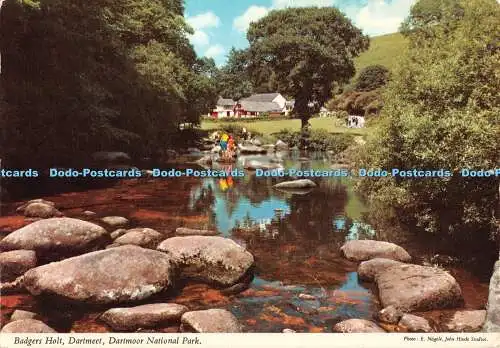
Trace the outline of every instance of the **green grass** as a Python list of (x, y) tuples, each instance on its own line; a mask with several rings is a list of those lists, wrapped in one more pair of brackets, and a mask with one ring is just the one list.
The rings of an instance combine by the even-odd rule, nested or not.
[(408, 42), (406, 38), (399, 33), (394, 33), (375, 37), (371, 37), (370, 46), (368, 50), (360, 55), (355, 61), (356, 66), (356, 70), (358, 73), (364, 68), (370, 65), (380, 64), (392, 71), (398, 64), (399, 59), (406, 51), (408, 47)]
[[(203, 120), (200, 127), (204, 130), (216, 130), (225, 125), (236, 125), (243, 126), (251, 132), (257, 132), (267, 136), (269, 136), (284, 129), (288, 129), (294, 131), (299, 131), (301, 127), (301, 121), (298, 119), (289, 119), (283, 120), (262, 120), (254, 121), (250, 120), (242, 121), (229, 121), (231, 122)], [(331, 133), (346, 133), (356, 135), (367, 135), (367, 129), (353, 129), (343, 126), (341, 120), (334, 118), (312, 118), (310, 121), (312, 129), (324, 129)]]

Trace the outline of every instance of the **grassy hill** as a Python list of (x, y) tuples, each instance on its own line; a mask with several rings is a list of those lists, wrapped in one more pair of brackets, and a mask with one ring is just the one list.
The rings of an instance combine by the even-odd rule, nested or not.
[(371, 37), (370, 48), (356, 59), (356, 69), (358, 73), (366, 66), (377, 64), (383, 65), (391, 70), (398, 64), (398, 61), (401, 56), (407, 49), (407, 40), (399, 33), (394, 33), (375, 37)]

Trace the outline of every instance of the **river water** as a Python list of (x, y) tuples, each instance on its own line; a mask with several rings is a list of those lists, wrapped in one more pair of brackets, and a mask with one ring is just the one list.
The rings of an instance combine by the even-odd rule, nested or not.
[[(345, 240), (375, 238), (381, 236), (363, 218), (367, 208), (353, 190), (353, 178), (328, 178), (316, 180), (318, 187), (310, 192), (280, 192), (272, 187), (283, 178), (258, 178), (247, 170), (244, 177), (229, 180), (209, 178), (135, 179), (122, 181), (108, 187), (52, 195), (43, 198), (54, 201), (65, 215), (79, 218), (86, 209), (97, 213), (96, 219), (109, 215), (125, 216), (131, 220), (131, 227), (150, 227), (170, 237), (178, 226), (216, 230), (246, 247), (254, 256), (256, 261), (255, 277), (249, 289), (237, 295), (227, 295), (204, 284), (183, 284), (179, 290), (149, 300), (156, 302), (174, 302), (186, 305), (191, 309), (226, 308), (236, 315), (247, 332), (280, 332), (287, 327), (302, 332), (330, 332), (334, 323), (351, 318), (371, 319), (380, 308), (374, 285), (359, 282), (356, 271), (358, 265), (341, 257), (339, 250)], [(97, 319), (103, 309), (76, 309), (43, 302), (26, 294), (1, 296), (1, 309), (4, 320), (17, 308), (33, 310), (42, 315), (48, 323), (62, 332), (105, 332), (111, 330)], [(245, 161), (280, 162), (287, 168), (308, 169), (330, 169), (331, 161), (326, 155), (312, 154), (306, 156), (296, 153), (279, 157), (257, 156), (240, 157), (234, 167), (242, 167)], [(449, 267), (449, 271), (457, 278), (464, 292), (466, 308), (485, 308), (488, 285), (461, 268)], [(3, 205), (0, 230), (4, 234), (26, 224), (25, 218), (14, 215), (16, 204)], [(405, 238), (402, 245), (418, 260), (424, 260), (432, 250), (431, 246)], [(424, 314), (436, 324), (445, 311)], [(165, 332), (177, 331), (174, 326), (155, 330)], [(395, 236), (394, 241), (401, 242), (401, 236)], [(165, 168), (174, 168), (166, 163)]]

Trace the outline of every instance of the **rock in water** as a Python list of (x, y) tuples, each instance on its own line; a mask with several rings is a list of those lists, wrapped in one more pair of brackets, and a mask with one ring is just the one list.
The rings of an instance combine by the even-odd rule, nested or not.
[(483, 329), (484, 332), (500, 332), (500, 272), (500, 260), (495, 265), (493, 274), (490, 280), (489, 290), (489, 294), (487, 312), (487, 317)]
[(102, 217), (101, 221), (110, 226), (118, 228), (121, 227), (126, 226), (129, 222), (129, 220), (123, 217), (117, 216), (108, 216), (103, 218)]
[(192, 278), (197, 279), (225, 287), (232, 286), (245, 276), (254, 263), (254, 259), (252, 255), (242, 247), (230, 239), (216, 236), (189, 236), (185, 237), (175, 237), (167, 239), (160, 244), (157, 249), (166, 253), (180, 268), (181, 276), (188, 278)]
[(281, 151), (288, 150), (289, 146), (284, 142), (282, 140), (278, 140), (275, 145), (275, 149), (278, 151)]
[(377, 315), (377, 319), (381, 322), (383, 323), (394, 324), (398, 324), (404, 313), (393, 306), (389, 306), (379, 311)]
[(73, 255), (91, 250), (99, 246), (106, 244), (109, 240), (109, 236), (104, 228), (92, 223), (86, 221), (70, 218), (50, 218), (32, 223), (7, 235), (4, 239), (0, 241), (0, 251), (13, 250), (20, 249), (37, 251), (37, 256), (49, 254), (54, 254)]
[(20, 276), (30, 269), (36, 267), (37, 262), (36, 253), (31, 250), (16, 250), (7, 252), (0, 253), (0, 280), (3, 282), (9, 282), (13, 281)]
[(32, 218), (44, 218), (42, 219), (64, 216), (61, 212), (52, 205), (43, 203), (31, 203), (24, 208), (24, 216)]
[(100, 318), (115, 330), (124, 331), (133, 331), (142, 328), (150, 328), (171, 323), (180, 322), (181, 315), (188, 311), (188, 308), (182, 305), (166, 303), (156, 303), (127, 308), (114, 308), (105, 312)]
[(5, 333), (56, 333), (56, 331), (48, 326), (44, 323), (38, 320), (32, 319), (24, 319), (20, 320), (17, 320), (9, 323), (4, 326), (0, 332)]
[(176, 229), (175, 234), (178, 236), (194, 236), (196, 235), (201, 236), (215, 236), (219, 233), (217, 231), (209, 230), (202, 230), (187, 228), (181, 227)]
[(127, 230), (125, 229), (118, 229), (110, 233), (110, 238), (114, 240), (122, 236), (127, 233)]
[(371, 321), (360, 319), (349, 319), (336, 324), (333, 328), (333, 331), (339, 333), (386, 333), (383, 329)]
[(380, 258), (375, 258), (370, 260), (362, 262), (361, 263), (358, 268), (358, 275), (360, 280), (369, 281), (374, 281), (377, 275), (385, 271), (390, 267), (397, 265), (401, 265), (401, 262), (388, 259)]
[(399, 326), (400, 326), (409, 332), (417, 332), (421, 333), (423, 332), (427, 333), (432, 332), (432, 328), (430, 326), (428, 321), (424, 318), (417, 316), (409, 314), (404, 314), (399, 322)]
[(24, 212), (27, 206), (34, 203), (39, 203), (52, 206), (53, 207), (55, 207), (55, 203), (51, 201), (49, 201), (42, 199), (33, 199), (23, 204), (16, 209), (16, 212), (20, 214), (24, 214)]
[(486, 310), (472, 310), (470, 311), (459, 311), (455, 312), (453, 316), (447, 322), (442, 325), (443, 329), (447, 332), (477, 332), (481, 331), (486, 319)]
[(90, 304), (104, 304), (143, 300), (170, 287), (174, 276), (174, 268), (169, 257), (165, 253), (130, 245), (94, 252), (52, 263), (32, 269), (24, 274), (23, 284), (32, 295), (50, 295)]
[(259, 146), (251, 145), (243, 145), (239, 144), (238, 147), (241, 154), (262, 154), (267, 153), (267, 150), (264, 148)]
[(312, 180), (306, 179), (301, 179), (299, 180), (287, 181), (274, 185), (275, 188), (284, 190), (289, 189), (306, 189), (313, 188), (317, 186)]
[(154, 249), (164, 238), (162, 234), (152, 229), (148, 228), (137, 228), (126, 231), (126, 233), (114, 240), (113, 246), (128, 245), (136, 245), (141, 247), (146, 248)]
[(353, 261), (364, 261), (376, 258), (382, 258), (405, 262), (411, 261), (411, 257), (405, 249), (395, 244), (387, 242), (371, 240), (353, 240), (347, 242), (341, 247), (341, 251), (346, 258)]
[(10, 320), (13, 321), (28, 319), (35, 319), (38, 315), (35, 313), (29, 311), (19, 310), (15, 310), (12, 314)]
[(102, 151), (104, 152), (97, 152), (92, 154), (92, 158), (94, 161), (105, 162), (110, 162), (117, 163), (115, 162), (126, 163), (132, 160), (131, 159), (130, 157), (127, 153), (121, 152), (106, 152)]
[(221, 309), (210, 309), (208, 310), (187, 312), (182, 315), (181, 320), (182, 325), (180, 329), (184, 332), (211, 333), (236, 333), (243, 332), (235, 316), (227, 310)]
[(397, 266), (392, 266), (377, 276), (376, 281), (378, 286), (380, 301), (384, 307), (392, 306), (405, 312), (420, 311), (448, 308), (460, 305), (463, 301), (463, 299), (460, 287), (456, 280), (449, 274), (444, 271), (434, 268), (415, 265), (404, 264)]

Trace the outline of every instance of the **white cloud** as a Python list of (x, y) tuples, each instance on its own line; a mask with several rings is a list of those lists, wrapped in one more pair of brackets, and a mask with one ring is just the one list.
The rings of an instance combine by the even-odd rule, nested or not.
[(221, 24), (221, 21), (219, 17), (212, 12), (210, 11), (191, 17), (187, 17), (186, 19), (189, 24), (196, 30), (208, 28), (217, 27)]
[(257, 21), (262, 18), (266, 16), (269, 11), (269, 9), (265, 7), (257, 6), (250, 6), (242, 15), (235, 18), (233, 22), (233, 27), (240, 32), (246, 32), (251, 23)]
[(205, 55), (206, 57), (211, 58), (216, 58), (222, 56), (225, 52), (225, 50), (223, 46), (219, 44), (218, 44), (211, 46), (206, 50)]
[(323, 7), (332, 6), (335, 4), (336, 0), (273, 0), (273, 6), (274, 8), (297, 7), (303, 7), (312, 6)]
[(395, 0), (391, 1), (385, 0), (369, 0), (365, 6), (359, 9), (349, 8), (346, 12), (353, 20), (356, 26), (360, 27), (366, 34), (373, 35), (378, 35), (396, 32), (398, 29), (401, 23), (408, 15), (411, 7), (417, 0)]
[(199, 30), (196, 30), (193, 34), (189, 36), (190, 41), (193, 45), (198, 46), (207, 46), (210, 42), (210, 40), (208, 34), (203, 31)]

